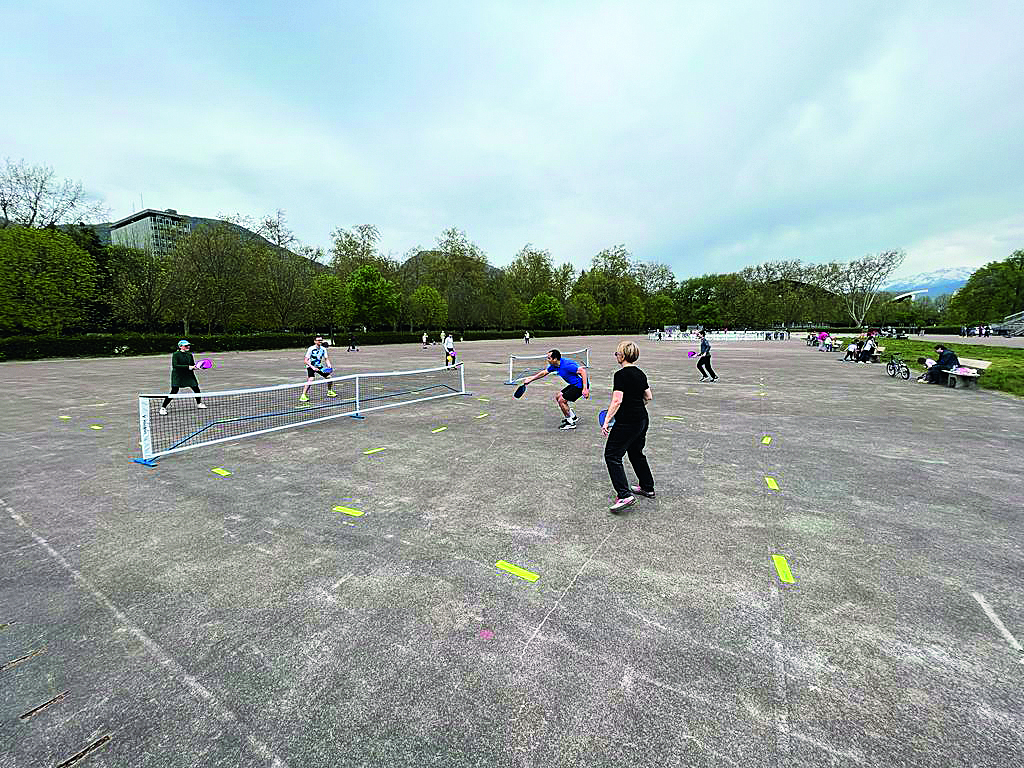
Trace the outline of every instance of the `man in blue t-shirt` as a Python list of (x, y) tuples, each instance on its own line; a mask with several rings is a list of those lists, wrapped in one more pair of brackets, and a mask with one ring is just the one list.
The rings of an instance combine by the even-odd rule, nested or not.
[(570, 358), (562, 358), (558, 349), (551, 349), (547, 357), (547, 368), (525, 379), (522, 383), (526, 385), (551, 373), (556, 373), (568, 384), (556, 396), (556, 401), (563, 414), (563, 420), (559, 426), (559, 430), (568, 430), (575, 429), (577, 425), (577, 415), (569, 404), (576, 401), (581, 395), (585, 398), (589, 398), (589, 383), (587, 369)]

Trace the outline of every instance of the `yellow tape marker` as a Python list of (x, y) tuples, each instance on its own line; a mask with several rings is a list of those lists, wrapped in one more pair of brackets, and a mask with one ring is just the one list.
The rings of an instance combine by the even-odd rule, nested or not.
[(368, 450), (363, 452), (363, 455), (368, 455), (372, 454), (386, 450), (386, 448), (381, 447), (383, 448), (377, 448)]
[(534, 582), (539, 579), (539, 574), (528, 571), (506, 561), (501, 560), (496, 563), (496, 567), (519, 577), (530, 582)]
[(772, 557), (776, 570), (781, 581), (785, 583), (795, 583), (788, 563), (785, 557), (780, 555), (772, 555)]
[(448, 429), (446, 426), (441, 426), (430, 431), (433, 433), (437, 433), (442, 432)]
[(489, 398), (483, 397), (477, 397), (476, 400), (485, 402), (489, 402), (490, 400)]
[(697, 392), (693, 392), (689, 391), (685, 393), (688, 395), (696, 395), (700, 394)]
[(761, 392), (760, 391), (759, 396), (767, 396), (767, 393), (763, 392)]
[(61, 415), (58, 417), (62, 420), (69, 420), (73, 417), (66, 415)]
[(93, 424), (95, 425), (90, 425), (90, 429), (97, 430), (102, 430), (103, 426)]
[(226, 469), (220, 468), (213, 468), (211, 471), (221, 476), (230, 476), (232, 473)]
[(475, 419), (479, 419), (487, 417), (490, 414), (486, 413), (482, 413), (474, 417)]
[(671, 420), (682, 420), (685, 418), (681, 416), (666, 416), (663, 418)]
[(772, 441), (772, 437), (767, 435), (762, 438), (761, 443), (765, 445), (770, 445)]
[(775, 478), (766, 476), (765, 481), (768, 487), (772, 490), (779, 490), (779, 487)]
[(332, 511), (346, 514), (354, 517), (363, 516), (364, 512), (356, 509), (342, 506), (334, 506)]

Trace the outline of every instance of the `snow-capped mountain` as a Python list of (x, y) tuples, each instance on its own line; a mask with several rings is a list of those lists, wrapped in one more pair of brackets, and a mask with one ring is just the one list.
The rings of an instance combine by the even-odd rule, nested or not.
[(883, 288), (888, 291), (911, 291), (923, 289), (927, 289), (927, 296), (934, 298), (944, 294), (953, 293), (964, 285), (976, 269), (968, 267), (953, 267), (896, 278)]

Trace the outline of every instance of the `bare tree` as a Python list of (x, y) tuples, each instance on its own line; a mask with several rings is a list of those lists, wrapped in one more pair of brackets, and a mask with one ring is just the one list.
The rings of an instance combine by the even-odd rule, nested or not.
[(101, 203), (89, 199), (80, 182), (56, 179), (52, 168), (48, 166), (30, 166), (23, 160), (15, 163), (8, 158), (0, 172), (0, 228), (12, 225), (41, 228), (67, 223), (79, 223), (103, 218), (106, 212)]
[(868, 255), (848, 263), (829, 263), (808, 270), (809, 281), (836, 294), (842, 299), (844, 307), (857, 328), (862, 327), (864, 319), (888, 278), (902, 263), (906, 254), (901, 250), (896, 249)]
[(287, 225), (285, 212), (279, 208), (273, 216), (264, 216), (252, 227), (254, 231), (276, 246), (285, 249), (295, 252), (301, 247), (298, 239)]

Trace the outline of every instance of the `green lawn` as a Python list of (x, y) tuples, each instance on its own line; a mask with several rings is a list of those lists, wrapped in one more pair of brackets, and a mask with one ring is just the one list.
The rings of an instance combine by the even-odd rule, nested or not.
[[(1024, 397), (1024, 349), (1019, 349), (982, 345), (976, 345), (951, 343), (949, 346), (961, 357), (992, 361), (992, 365), (979, 378), (979, 387), (1005, 392)], [(935, 358), (934, 348), (936, 341), (899, 340), (880, 338), (879, 345), (887, 348), (882, 358), (886, 362), (892, 353), (900, 354), (911, 369), (923, 371), (923, 367), (917, 363), (917, 357), (928, 357)]]

